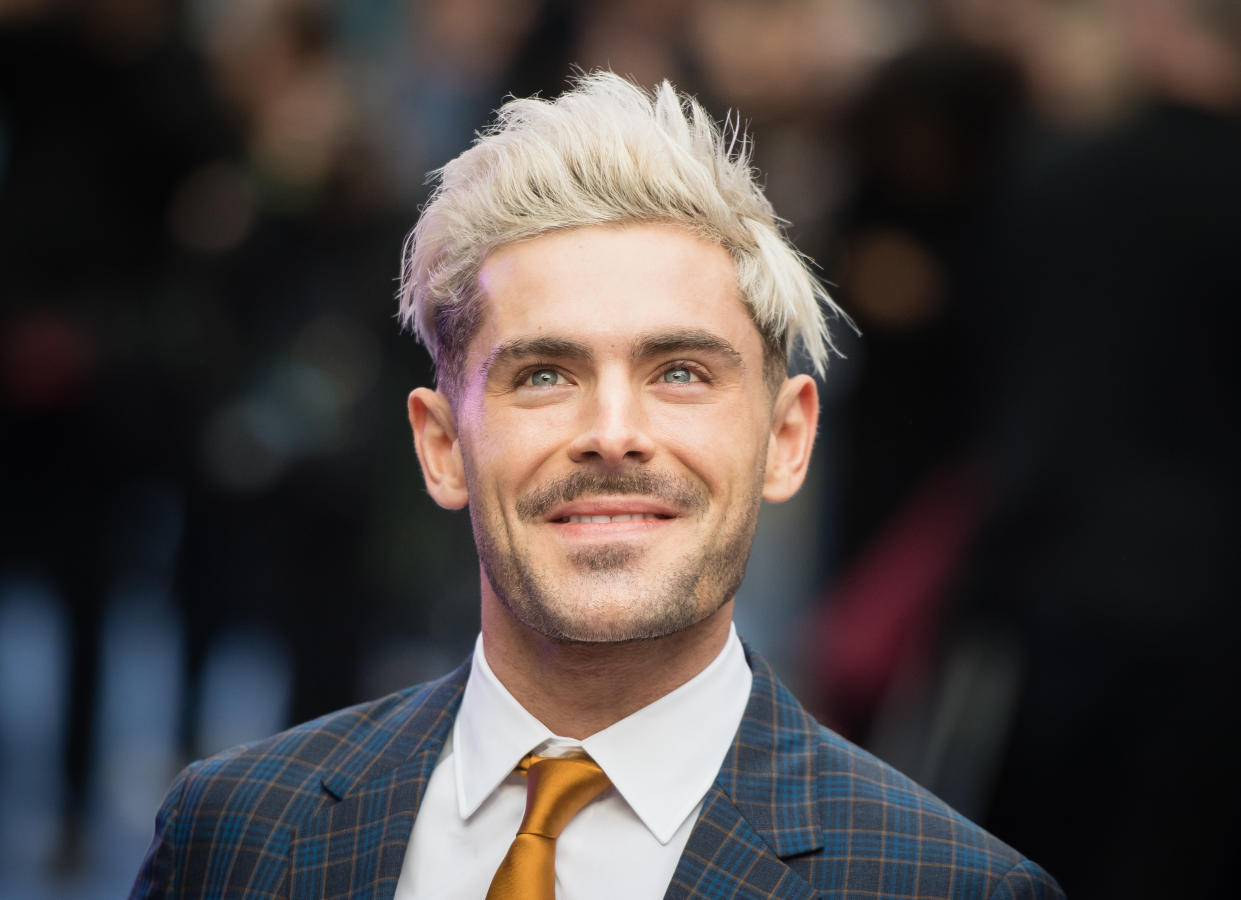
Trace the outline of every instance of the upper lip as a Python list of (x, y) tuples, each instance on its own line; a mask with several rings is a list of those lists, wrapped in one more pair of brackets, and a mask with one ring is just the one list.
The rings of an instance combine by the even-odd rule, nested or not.
[(678, 515), (676, 509), (658, 501), (645, 498), (616, 497), (618, 498), (595, 498), (578, 500), (556, 506), (549, 513), (548, 520), (552, 522), (572, 516), (598, 515), (603, 516), (634, 515), (654, 515), (671, 518)]

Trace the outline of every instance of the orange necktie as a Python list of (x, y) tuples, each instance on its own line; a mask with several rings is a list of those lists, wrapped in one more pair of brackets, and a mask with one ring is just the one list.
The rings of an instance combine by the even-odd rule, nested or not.
[(515, 837), (492, 881), (485, 900), (555, 900), (555, 843), (564, 828), (576, 814), (610, 785), (609, 779), (591, 759), (579, 757), (551, 758), (530, 754), (523, 759), (516, 770), (527, 776), (527, 796), (525, 814)]

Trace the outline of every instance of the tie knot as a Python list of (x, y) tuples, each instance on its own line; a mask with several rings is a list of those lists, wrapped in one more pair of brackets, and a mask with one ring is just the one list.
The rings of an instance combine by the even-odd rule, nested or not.
[(524, 771), (527, 778), (527, 792), (526, 811), (517, 834), (535, 834), (555, 840), (570, 820), (591, 801), (610, 786), (610, 781), (594, 761), (584, 757), (541, 757), (530, 754), (518, 765), (518, 771)]

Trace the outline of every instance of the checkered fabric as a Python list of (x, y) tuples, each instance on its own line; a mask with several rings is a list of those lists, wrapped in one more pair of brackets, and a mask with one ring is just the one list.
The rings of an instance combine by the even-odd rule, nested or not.
[(818, 724), (775, 677), (766, 661), (746, 648), (754, 678), (751, 695), (739, 732), (709, 793), (665, 898), (829, 898), (833, 900), (965, 898), (1063, 898), (1060, 888), (1044, 870), (963, 817), (896, 770)]
[[(274, 737), (193, 764), (176, 778), (158, 815), (155, 836), (131, 894), (132, 898), (281, 898), (304, 900), (392, 898), (417, 809), (456, 712), (469, 669), (468, 663), (442, 679), (304, 724)], [(891, 768), (817, 724), (775, 678), (764, 659), (746, 649), (754, 675), (751, 699), (736, 739), (711, 790), (668, 889), (666, 898), (991, 898), (995, 900), (1063, 897), (1057, 885), (1045, 872)]]

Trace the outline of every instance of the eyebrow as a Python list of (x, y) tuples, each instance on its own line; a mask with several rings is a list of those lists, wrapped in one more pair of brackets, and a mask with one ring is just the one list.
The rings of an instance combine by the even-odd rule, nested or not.
[[(744, 366), (743, 356), (732, 344), (717, 334), (701, 329), (682, 329), (673, 331), (652, 333), (638, 338), (631, 348), (630, 359), (636, 361), (673, 354), (709, 353), (723, 358), (728, 366), (739, 368)], [(495, 348), (482, 363), (481, 370), (485, 378), (496, 367), (532, 358), (567, 359), (591, 362), (596, 356), (587, 345), (570, 339), (550, 336), (540, 336), (529, 338), (519, 338), (508, 341)]]
[(738, 368), (743, 367), (744, 362), (742, 354), (729, 342), (715, 333), (700, 329), (686, 329), (669, 332), (660, 332), (643, 337), (636, 341), (631, 351), (631, 359), (636, 361), (653, 357), (671, 354), (683, 354), (706, 353), (722, 357), (728, 365)]
[(558, 359), (570, 359), (586, 361), (592, 361), (595, 355), (587, 346), (579, 342), (563, 338), (543, 336), (531, 338), (519, 338), (504, 343), (494, 349), (483, 362), (481, 370), (485, 378), (497, 366), (524, 359), (540, 357)]

